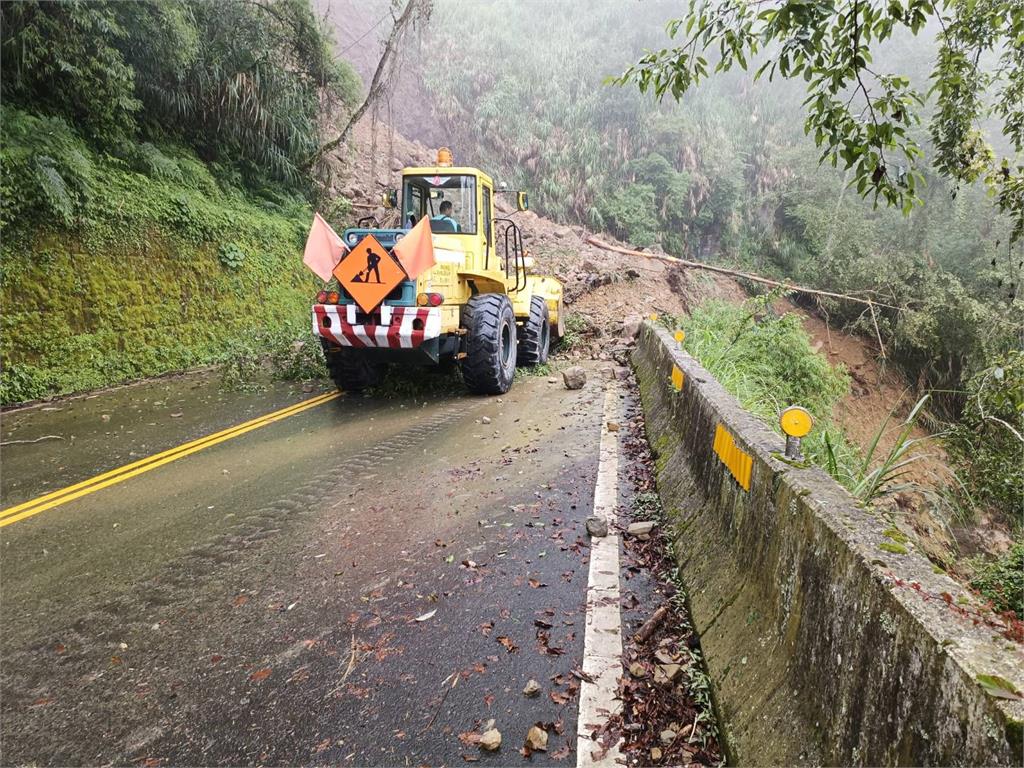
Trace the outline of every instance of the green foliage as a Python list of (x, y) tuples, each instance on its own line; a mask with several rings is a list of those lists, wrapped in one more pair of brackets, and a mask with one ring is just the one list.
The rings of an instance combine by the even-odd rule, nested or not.
[[(871, 502), (886, 493), (893, 493), (907, 486), (894, 485), (896, 480), (908, 473), (907, 467), (921, 459), (921, 454), (912, 452), (915, 447), (932, 438), (911, 438), (911, 434), (916, 426), (922, 410), (929, 398), (927, 394), (919, 400), (901, 425), (900, 430), (891, 449), (876, 466), (872, 467), (876, 462), (875, 454), (894, 414), (893, 409), (876, 431), (854, 474), (850, 479), (853, 494), (865, 502)], [(898, 540), (897, 536), (887, 533), (889, 537)]]
[[(306, 0), (195, 2), (164, 0), (49, 2), (29, 0), (2, 5), (3, 104), (65, 119), (97, 146), (126, 160), (143, 173), (175, 172), (153, 145), (169, 141), (184, 142), (206, 160), (223, 166), (226, 179), (234, 177), (254, 188), (272, 180), (306, 190), (311, 182), (307, 164), (320, 145), (321, 114), (352, 106), (359, 95), (358, 79), (350, 68), (332, 57), (329, 37)], [(138, 136), (151, 143), (132, 146)]]
[(598, 208), (605, 226), (618, 237), (640, 247), (653, 245), (658, 239), (659, 223), (657, 213), (654, 187), (649, 184), (631, 184), (613, 191), (599, 199)]
[(975, 573), (970, 584), (990, 601), (999, 612), (1014, 611), (1018, 617), (1024, 617), (1024, 542), (1016, 542), (1005, 554), (995, 560), (986, 560), (982, 558), (975, 558), (968, 563)]
[(218, 256), (221, 263), (226, 267), (230, 269), (236, 269), (240, 267), (245, 259), (245, 253), (237, 244), (230, 242), (225, 242), (220, 245), (218, 249)]
[[(938, 171), (955, 181), (971, 183), (983, 175), (1000, 206), (1014, 220), (1012, 239), (1024, 236), (1024, 165), (997, 158), (981, 129), (990, 99), (1017, 154), (1024, 151), (1024, 49), (1018, 44), (1024, 33), (1024, 7), (1016, 0), (989, 0), (977, 3), (923, 0), (896, 0), (883, 4), (848, 0), (838, 3), (812, 3), (790, 0), (768, 8), (738, 0), (690, 0), (688, 16), (668, 22), (668, 35), (680, 44), (645, 55), (618, 78), (617, 83), (635, 82), (641, 91), (678, 100), (710, 75), (758, 63), (755, 77), (804, 80), (806, 89), (804, 130), (823, 151), (820, 159), (853, 172), (850, 184), (863, 197), (872, 196), (909, 213), (921, 200), (923, 152), (914, 134), (925, 99), (905, 74), (875, 69), (872, 53), (894, 35), (925, 33), (930, 21), (941, 24), (939, 51), (931, 76), (937, 108), (930, 124)], [(986, 74), (980, 61), (984, 53), (999, 56), (997, 75)], [(713, 66), (706, 57), (711, 50), (718, 56)]]
[(685, 348), (749, 411), (762, 418), (778, 431), (778, 414), (788, 405), (800, 405), (811, 412), (816, 428), (803, 442), (803, 450), (808, 459), (824, 468), (848, 487), (853, 487), (857, 454), (831, 422), (831, 412), (834, 405), (848, 390), (848, 380), (844, 371), (831, 367), (827, 361), (811, 349), (810, 340), (797, 315), (776, 316), (763, 300), (751, 300), (745, 307), (714, 301), (703, 304), (679, 322), (686, 333)]
[(142, 105), (136, 96), (134, 71), (125, 61), (121, 49), (129, 35), (119, 20), (117, 4), (102, 2), (42, 2), (38, 0), (4, 3), (0, 7), (0, 67), (3, 71), (2, 92), (4, 105), (30, 106), (43, 112), (64, 117), (93, 139), (114, 140), (133, 135), (135, 116)]
[[(187, 150), (167, 144), (159, 153), (180, 172), (153, 167), (151, 176), (136, 172), (126, 161), (92, 151), (59, 120), (6, 110), (2, 150), (4, 187), (19, 193), (4, 196), (0, 297), (4, 310), (0, 323), (0, 357), (4, 358), (0, 395), (4, 404), (66, 393), (220, 361), (246, 344), (258, 343), (290, 328), (288, 343), (305, 336), (315, 280), (301, 263), (301, 250), (311, 215), (308, 205), (283, 193), (273, 211), (260, 200), (219, 186), (208, 169)], [(72, 229), (63, 218), (33, 209), (44, 200), (27, 168), (39, 141), (55, 162), (74, 204)], [(247, 255), (235, 268), (226, 270), (219, 259), (223, 244)], [(264, 346), (255, 359), (262, 360), (273, 347)]]
[(967, 383), (966, 402), (961, 421), (947, 442), (965, 466), (975, 498), (1002, 509), (1019, 531), (1024, 530), (1024, 422), (1024, 352), (1016, 350), (993, 361), (991, 365), (971, 377)]

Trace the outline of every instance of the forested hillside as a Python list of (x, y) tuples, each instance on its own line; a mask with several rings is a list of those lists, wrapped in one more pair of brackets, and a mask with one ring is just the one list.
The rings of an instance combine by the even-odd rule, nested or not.
[(2, 228), (3, 371), (0, 392), (4, 403), (75, 391), (212, 362), (266, 348), (271, 338), (286, 337), (305, 325), (313, 279), (298, 259), (311, 216), (310, 202), (322, 192), (310, 159), (321, 144), (324, 113), (344, 114), (357, 102), (361, 86), (353, 72), (330, 52), (330, 41), (306, 1), (193, 3), (167, 2), (5, 3), (2, 7)]
[[(1020, 371), (1024, 305), (1020, 297), (1022, 242), (1011, 243), (1012, 216), (1000, 213), (982, 183), (954, 183), (928, 167), (918, 191), (925, 203), (905, 213), (864, 199), (849, 187), (851, 172), (819, 163), (820, 152), (805, 134), (801, 112), (806, 83), (758, 81), (737, 66), (689, 91), (679, 102), (658, 103), (629, 84), (608, 84), (646, 50), (662, 50), (668, 42), (663, 24), (681, 13), (677, 3), (596, 1), (582, 15), (568, 4), (505, 3), (438, 0), (423, 66), (437, 114), (457, 147), (533, 189), (536, 207), (548, 216), (601, 229), (640, 247), (660, 247), (670, 254), (731, 265), (825, 290), (873, 298), (874, 307), (819, 298), (808, 305), (833, 323), (881, 342), (878, 352), (887, 364), (897, 366), (917, 393), (931, 392), (933, 416), (958, 423), (949, 446), (965, 456), (983, 454), (972, 475), (980, 494), (1017, 516), (1024, 502), (1020, 439), (1024, 386)], [(884, 59), (926, 86), (936, 50), (936, 26), (917, 35), (898, 34), (881, 46)], [(909, 130), (928, 152), (930, 139), (926, 119)], [(1000, 152), (1013, 154), (1011, 141), (994, 126), (990, 134)], [(1009, 431), (979, 413), (995, 416), (1012, 426)], [(886, 61), (871, 65), (885, 72)]]

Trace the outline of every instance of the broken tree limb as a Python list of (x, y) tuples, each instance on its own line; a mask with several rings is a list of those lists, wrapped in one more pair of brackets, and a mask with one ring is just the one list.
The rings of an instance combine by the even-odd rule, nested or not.
[(864, 298), (786, 283), (733, 269), (682, 259), (668, 255), (634, 250), (606, 243), (593, 236), (588, 236), (585, 242), (596, 247), (613, 252), (676, 264), (687, 268), (698, 269), (744, 279), (794, 292), (827, 297), (854, 302), (872, 307), (881, 307), (901, 311), (903, 308)]
[(642, 644), (648, 641), (667, 616), (669, 611), (668, 606), (661, 606), (652, 615), (641, 627), (634, 635), (633, 640), (638, 644)]

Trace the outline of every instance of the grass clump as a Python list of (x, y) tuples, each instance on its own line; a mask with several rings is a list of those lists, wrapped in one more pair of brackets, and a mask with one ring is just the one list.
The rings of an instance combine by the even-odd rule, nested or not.
[(824, 468), (848, 487), (858, 458), (856, 450), (831, 421), (831, 409), (848, 391), (848, 378), (844, 369), (833, 367), (811, 348), (810, 339), (796, 315), (777, 316), (767, 305), (767, 298), (761, 297), (739, 305), (716, 301), (707, 302), (694, 310), (690, 317), (681, 319), (679, 325), (686, 333), (685, 348), (749, 411), (762, 418), (778, 431), (778, 414), (788, 405), (801, 405), (812, 414), (816, 427), (801, 445), (807, 459)]

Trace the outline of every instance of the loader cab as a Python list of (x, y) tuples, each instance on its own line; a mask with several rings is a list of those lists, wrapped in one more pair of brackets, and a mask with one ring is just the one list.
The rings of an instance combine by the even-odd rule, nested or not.
[(470, 167), (456, 167), (444, 164), (452, 156), (443, 150), (439, 153), (437, 166), (408, 168), (402, 172), (401, 216), (401, 228), (410, 229), (425, 218), (429, 220), (436, 246), (446, 250), (464, 253), (466, 257), (464, 268), (490, 270), (498, 269), (494, 255), (494, 183), (490, 177), (478, 169)]

